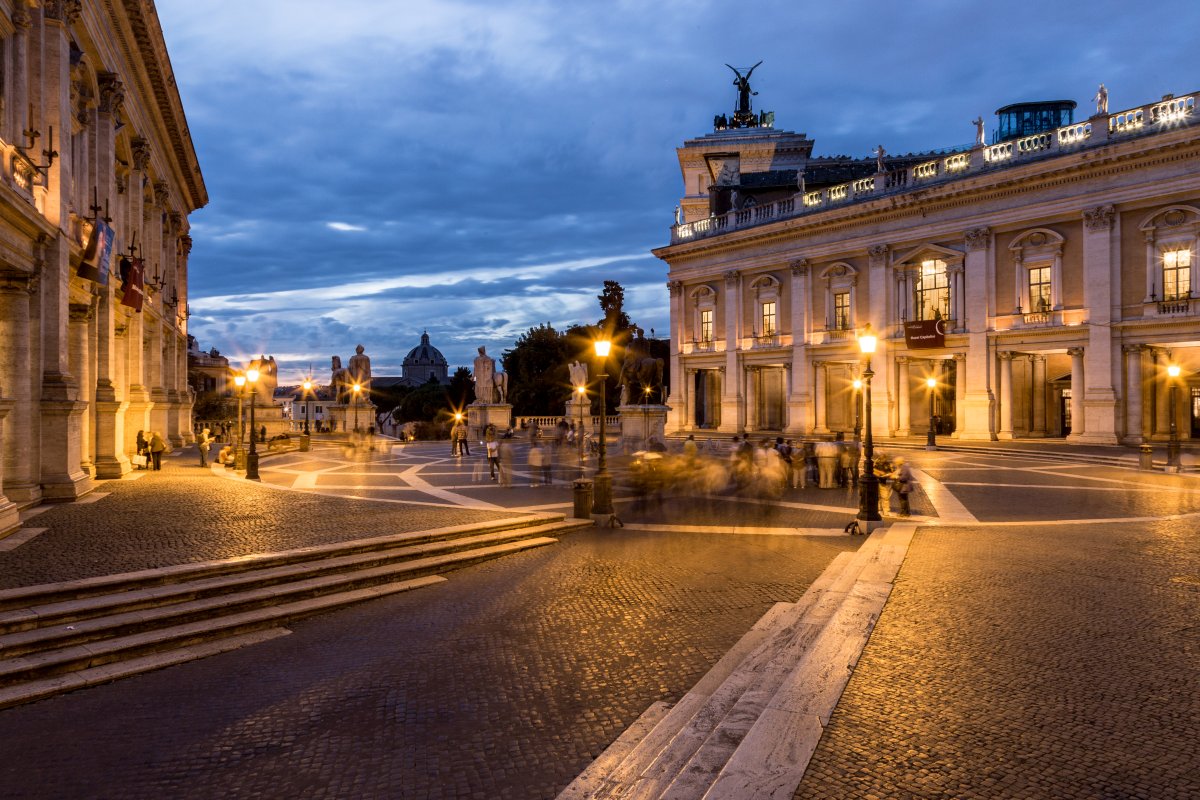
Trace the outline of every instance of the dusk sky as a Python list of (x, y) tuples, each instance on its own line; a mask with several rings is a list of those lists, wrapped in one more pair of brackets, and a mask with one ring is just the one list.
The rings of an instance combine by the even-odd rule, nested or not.
[(972, 119), (982, 114), (992, 129), (996, 107), (1023, 100), (1074, 99), (1077, 120), (1090, 115), (1098, 83), (1107, 84), (1112, 111), (1197, 89), (1199, 7), (1193, 0), (1141, 3), (1116, 2), (1009, 4), (940, 1), (831, 3), (584, 0), (557, 3), (514, 0), (396, 2), (281, 0), (157, 0), (158, 10), (211, 202), (191, 217), (190, 329), (205, 350), (215, 346), (234, 363), (263, 352), (277, 357), (284, 383), (312, 369), (319, 382), (327, 381), (330, 355), (350, 356), (363, 343), (376, 375), (400, 375), (400, 362), (425, 329), (453, 366), (469, 364), (480, 343), (498, 357), (527, 328), (547, 321), (559, 328), (597, 320), (602, 282), (614, 278), (626, 288), (626, 309), (634, 321), (663, 335), (669, 323), (665, 265), (648, 252), (665, 243), (682, 188), (675, 147), (710, 130), (714, 113), (731, 113), (737, 96), (729, 68), (763, 63), (752, 76), (755, 110), (774, 110), (777, 128), (806, 133), (816, 141), (814, 155), (866, 156), (880, 142), (893, 154), (963, 145), (973, 139)]

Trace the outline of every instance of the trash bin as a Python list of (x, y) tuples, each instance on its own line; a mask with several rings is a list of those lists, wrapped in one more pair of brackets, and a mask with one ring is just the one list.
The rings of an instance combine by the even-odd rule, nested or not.
[(1153, 470), (1153, 450), (1151, 444), (1142, 444), (1139, 448), (1139, 468), (1142, 470)]
[(581, 519), (590, 519), (591, 515), (593, 492), (593, 482), (589, 479), (578, 479), (573, 482), (574, 502), (573, 517)]

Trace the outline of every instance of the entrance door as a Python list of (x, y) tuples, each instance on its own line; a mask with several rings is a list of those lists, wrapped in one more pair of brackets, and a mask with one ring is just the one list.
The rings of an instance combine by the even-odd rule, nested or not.
[(1190, 390), (1191, 403), (1190, 408), (1190, 435), (1192, 439), (1200, 438), (1200, 387), (1192, 387)]
[(1072, 389), (1068, 388), (1062, 388), (1060, 396), (1060, 406), (1061, 436), (1066, 437), (1071, 433), (1071, 399)]
[(714, 429), (720, 426), (720, 393), (719, 370), (698, 370), (695, 375), (695, 418), (694, 423), (697, 428), (708, 429)]
[(783, 382), (784, 370), (780, 368), (766, 368), (761, 370), (761, 388), (759, 406), (759, 428), (765, 430), (784, 430), (784, 393)]

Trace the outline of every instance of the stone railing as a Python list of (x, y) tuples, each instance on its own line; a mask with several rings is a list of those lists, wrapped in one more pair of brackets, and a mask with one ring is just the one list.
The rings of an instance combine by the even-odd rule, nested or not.
[(757, 348), (778, 347), (780, 344), (780, 335), (777, 333), (771, 333), (769, 334), (761, 334), (752, 336), (752, 347)]
[[(533, 425), (537, 425), (541, 437), (552, 437), (556, 435), (555, 429), (559, 422), (564, 420), (569, 424), (579, 422), (579, 417), (571, 415), (559, 415), (557, 416), (519, 416), (514, 418), (514, 429), (518, 434), (523, 431), (527, 432)], [(620, 414), (605, 416), (606, 427), (615, 429), (620, 423)], [(600, 419), (599, 415), (585, 415), (585, 422), (594, 429), (599, 427)]]
[(713, 339), (702, 339), (684, 343), (691, 346), (685, 348), (684, 352), (697, 352), (701, 353), (706, 352), (715, 352), (717, 348), (717, 340)]
[(1005, 167), (1026, 161), (1075, 151), (1083, 147), (1098, 146), (1110, 140), (1135, 135), (1146, 135), (1177, 126), (1195, 124), (1199, 92), (1178, 97), (1168, 96), (1156, 103), (1107, 115), (1107, 125), (1096, 118), (1013, 140), (944, 154), (906, 168), (893, 169), (885, 174), (862, 178), (769, 203), (673, 226), (671, 241), (677, 243), (708, 237), (787, 218), (820, 212), (830, 208), (912, 190), (916, 187), (958, 179), (986, 169)]
[(1184, 315), (1189, 315), (1192, 313), (1191, 306), (1192, 299), (1188, 297), (1157, 301), (1157, 311), (1159, 316)]
[(1052, 313), (1047, 311), (1024, 313), (1022, 316), (1022, 325), (1027, 326), (1035, 326), (1048, 325), (1052, 323), (1053, 319)]

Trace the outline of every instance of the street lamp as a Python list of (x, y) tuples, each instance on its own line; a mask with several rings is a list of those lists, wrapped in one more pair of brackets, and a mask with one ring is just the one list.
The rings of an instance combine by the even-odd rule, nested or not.
[(250, 480), (259, 480), (259, 458), (256, 448), (255, 418), (256, 396), (256, 390), (254, 385), (258, 380), (260, 372), (256, 369), (248, 369), (246, 373), (246, 381), (250, 384), (251, 406), (250, 426), (251, 430), (249, 453), (247, 459), (247, 465), (246, 478)]
[(871, 367), (871, 355), (875, 352), (877, 340), (868, 323), (858, 338), (861, 353), (866, 357), (865, 369), (863, 373), (865, 438), (864, 448), (865, 470), (860, 482), (860, 506), (858, 518), (860, 531), (865, 534), (869, 533), (882, 522), (878, 507), (879, 503), (879, 482), (875, 474), (871, 412), (871, 379), (874, 374)]
[(246, 469), (245, 454), (242, 447), (242, 443), (244, 436), (244, 418), (243, 403), (245, 391), (246, 377), (244, 374), (239, 374), (234, 377), (234, 382), (237, 387), (238, 393), (239, 408), (238, 417), (238, 428), (237, 439), (235, 449), (235, 462), (234, 466), (235, 470)]
[(929, 390), (929, 424), (927, 436), (926, 450), (937, 450), (936, 439), (935, 421), (934, 408), (934, 399), (937, 382), (936, 378), (932, 377), (927, 377), (926, 384)]
[(1167, 450), (1167, 472), (1176, 472), (1180, 471), (1180, 445), (1177, 428), (1177, 379), (1181, 373), (1181, 367), (1176, 364), (1172, 364), (1167, 367), (1167, 372), (1169, 379), (1169, 438)]
[(854, 437), (855, 441), (861, 441), (861, 427), (862, 423), (861, 412), (862, 391), (863, 383), (861, 379), (855, 378), (852, 382), (854, 393), (855, 414), (854, 425)]
[(303, 434), (301, 442), (301, 451), (308, 451), (310, 448), (310, 438), (309, 415), (310, 402), (309, 397), (313, 385), (311, 379), (307, 378), (302, 384), (303, 392), (303, 398), (305, 409), (305, 418)]
[(585, 461), (584, 454), (584, 406), (587, 392), (585, 385), (580, 385), (575, 388), (578, 395), (579, 421), (578, 427), (576, 433), (576, 437), (579, 465), (579, 477), (583, 478)]
[(612, 487), (611, 478), (607, 470), (606, 452), (607, 448), (606, 415), (606, 372), (607, 361), (611, 348), (611, 341), (604, 339), (598, 339), (593, 342), (595, 354), (600, 361), (600, 373), (598, 377), (600, 384), (600, 413), (598, 466), (594, 481), (594, 490), (592, 514), (610, 518), (613, 514), (611, 491)]
[(362, 389), (361, 383), (355, 383), (352, 387), (353, 394), (352, 397), (352, 402), (354, 409), (354, 425), (353, 430), (356, 435), (359, 431), (358, 416), (358, 399)]

